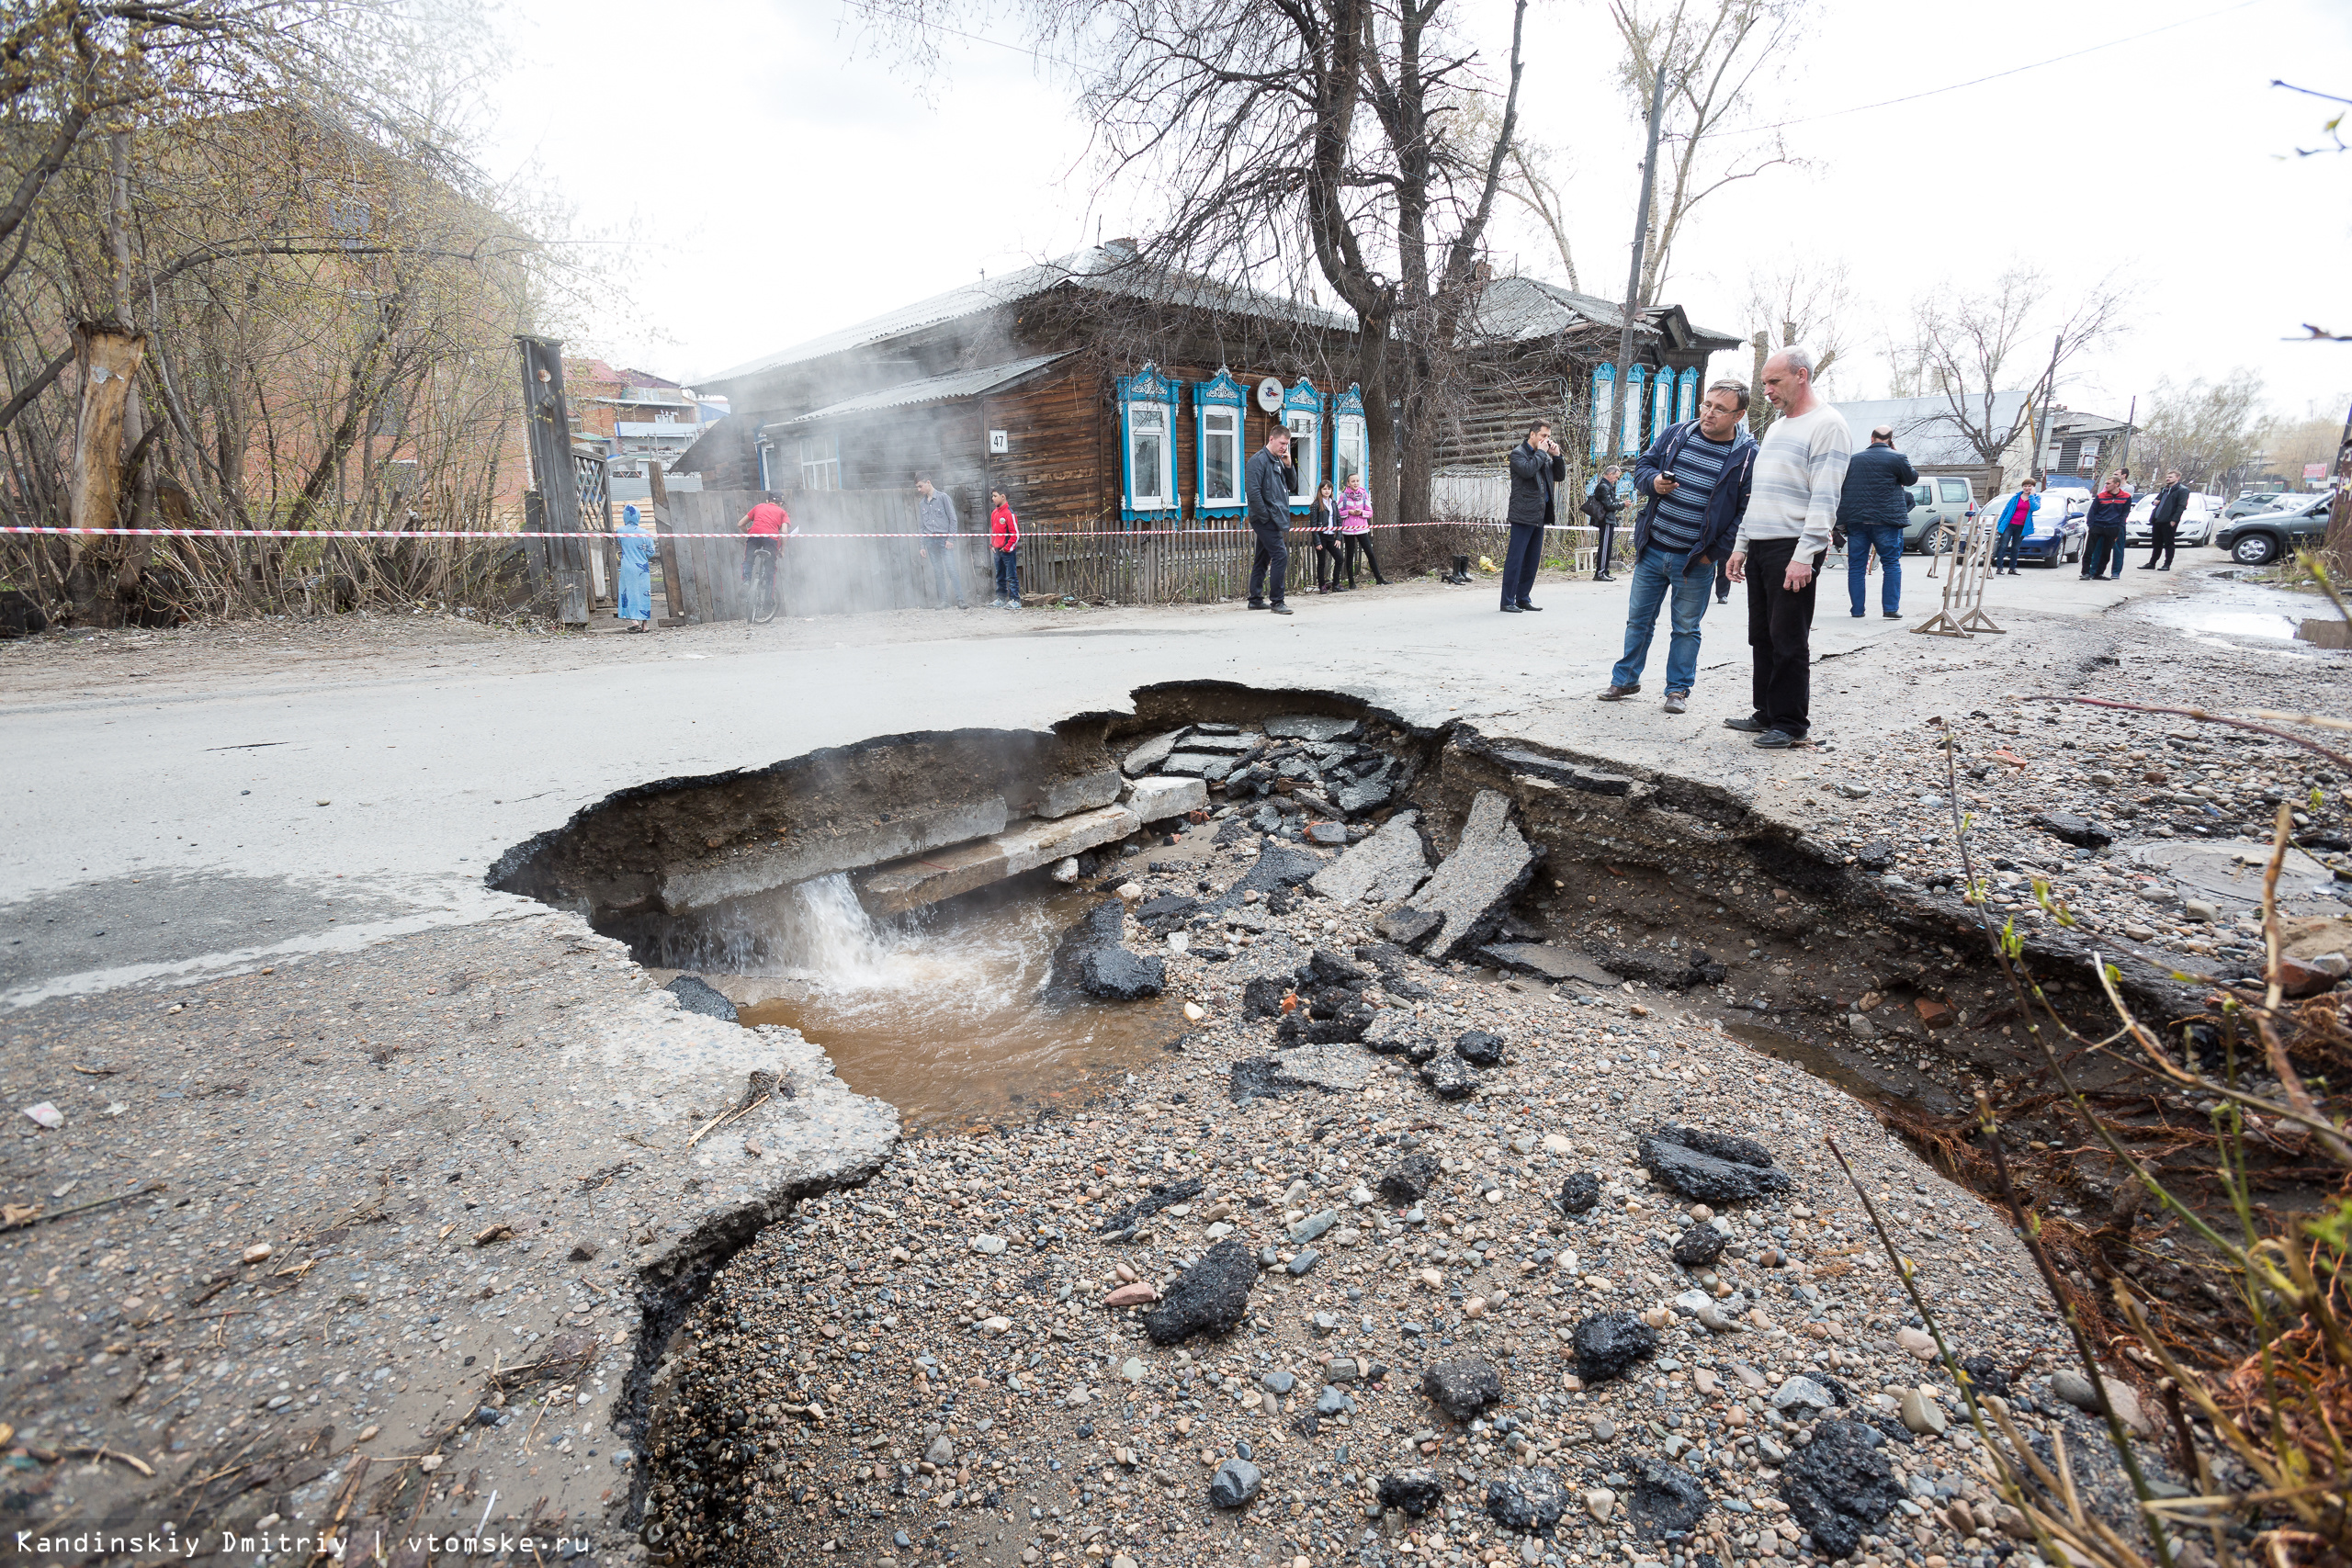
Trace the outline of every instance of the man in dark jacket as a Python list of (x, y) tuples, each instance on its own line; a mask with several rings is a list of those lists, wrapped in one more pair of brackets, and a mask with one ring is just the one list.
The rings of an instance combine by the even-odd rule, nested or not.
[(1637, 463), (1633, 489), (1650, 499), (1634, 524), (1634, 553), (1623, 652), (1599, 700), (1622, 701), (1638, 693), (1660, 607), (1671, 597), (1671, 627), (1663, 706), (1668, 713), (1683, 714), (1697, 672), (1701, 624), (1714, 579), (1714, 565), (1728, 554), (1749, 501), (1758, 444), (1740, 421), (1750, 398), (1744, 383), (1724, 379), (1708, 388), (1697, 418), (1662, 431)]
[(1510, 536), (1502, 574), (1500, 609), (1504, 614), (1541, 610), (1529, 598), (1539, 564), (1544, 529), (1555, 523), (1555, 487), (1566, 479), (1566, 463), (1548, 421), (1537, 421), (1530, 427), (1524, 440), (1508, 456), (1512, 485), (1508, 514)]
[(1609, 570), (1613, 561), (1613, 547), (1618, 517), (1621, 506), (1616, 488), (1623, 471), (1621, 466), (1611, 465), (1603, 470), (1589, 491), (1580, 507), (1582, 513), (1598, 531), (1595, 581), (1612, 581), (1616, 580)]
[(1894, 448), (1892, 426), (1881, 425), (1871, 432), (1869, 446), (1850, 457), (1836, 520), (1838, 532), (1845, 536), (1851, 615), (1858, 619), (1866, 615), (1867, 576), (1872, 552), (1876, 552), (1883, 574), (1882, 617), (1900, 619), (1901, 561), (1910, 500), (1907, 488), (1920, 481), (1912, 462)]
[(2177, 470), (2167, 472), (2165, 484), (2157, 493), (2151, 511), (2151, 556), (2142, 570), (2159, 570), (2156, 564), (2159, 555), (2164, 558), (2163, 570), (2171, 570), (2175, 553), (2177, 525), (2188, 506), (2189, 494)]
[[(1285, 536), (1295, 483), (1289, 457), (1290, 434), (1286, 427), (1275, 426), (1265, 444), (1245, 465), (1245, 493), (1248, 519), (1255, 542), (1247, 607), (1286, 615), (1292, 614), (1284, 603), (1287, 558)], [(1271, 604), (1264, 596), (1271, 575)]]
[(2125, 530), (2133, 498), (2120, 471), (2109, 475), (2105, 487), (2095, 494), (2086, 514), (2087, 532), (2081, 579), (2094, 581), (2109, 574), (2106, 570), (2111, 559), (2113, 577), (2120, 577), (2125, 563)]

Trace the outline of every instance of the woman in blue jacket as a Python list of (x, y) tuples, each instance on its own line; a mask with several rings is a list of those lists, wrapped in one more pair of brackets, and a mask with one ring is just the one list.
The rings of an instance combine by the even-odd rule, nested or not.
[(2021, 547), (2039, 505), (2035, 479), (2028, 478), (2020, 481), (2018, 491), (2003, 510), (1998, 521), (1998, 530), (1993, 558), (1993, 570), (1996, 575), (2003, 571), (2003, 551), (2007, 553), (2007, 575), (2018, 575), (2018, 562)]

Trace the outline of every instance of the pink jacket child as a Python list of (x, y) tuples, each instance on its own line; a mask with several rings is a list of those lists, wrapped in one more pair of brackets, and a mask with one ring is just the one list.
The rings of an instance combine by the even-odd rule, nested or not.
[(1361, 536), (1369, 533), (1374, 505), (1358, 475), (1351, 478), (1347, 487), (1339, 497), (1338, 509), (1340, 519), (1340, 530), (1343, 536)]

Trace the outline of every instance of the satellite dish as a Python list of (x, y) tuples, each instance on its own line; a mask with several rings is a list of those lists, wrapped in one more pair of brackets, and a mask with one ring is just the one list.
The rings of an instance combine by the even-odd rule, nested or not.
[(1283, 388), (1278, 378), (1269, 376), (1257, 385), (1256, 393), (1258, 401), (1262, 411), (1269, 414), (1278, 413), (1282, 408), (1283, 396)]

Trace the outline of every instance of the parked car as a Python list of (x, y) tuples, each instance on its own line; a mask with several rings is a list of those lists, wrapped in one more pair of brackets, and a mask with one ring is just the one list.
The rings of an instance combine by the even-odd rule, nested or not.
[(1933, 475), (1909, 487), (1911, 506), (1905, 520), (1905, 548), (1907, 552), (1933, 555), (1943, 549), (1946, 535), (1958, 536), (1976, 499), (1972, 479)]
[(2248, 515), (2270, 510), (2280, 501), (2292, 499), (2289, 491), (2250, 491), (2243, 492), (2230, 502), (2222, 512), (2222, 521), (2226, 523)]
[[(2033, 562), (2051, 567), (2082, 558), (2087, 532), (2086, 517), (2092, 492), (2079, 489), (2058, 489), (2043, 492), (2034, 514), (2034, 524), (2020, 545), (2020, 562)], [(2013, 492), (2005, 492), (1985, 504), (1982, 515), (1996, 521), (2007, 513)]]
[[(2182, 547), (2203, 546), (2210, 542), (2223, 509), (2221, 497), (2201, 493), (2192, 493), (2176, 528), (2176, 544)], [(2151, 544), (2154, 531), (2149, 520), (2154, 508), (2155, 491), (2137, 499), (2130, 513), (2126, 530), (2127, 544), (2136, 547)]]
[(2334, 499), (2332, 492), (2313, 495), (2289, 495), (2286, 506), (2243, 518), (2222, 528), (2212, 542), (2240, 565), (2265, 566), (2297, 547), (2317, 547), (2327, 529)]

